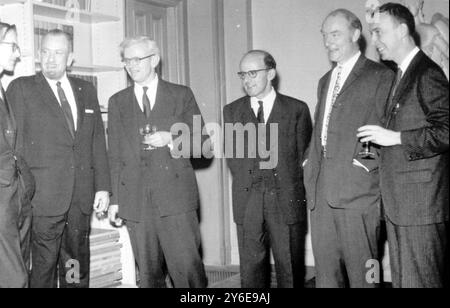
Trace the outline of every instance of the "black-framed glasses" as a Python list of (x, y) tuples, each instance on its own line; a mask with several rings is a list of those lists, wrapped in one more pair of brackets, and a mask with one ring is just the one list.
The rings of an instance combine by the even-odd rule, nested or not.
[(13, 53), (14, 52), (19, 52), (20, 54), (20, 49), (19, 45), (13, 42), (0, 42), (0, 44), (6, 44), (12, 46)]
[(259, 72), (263, 71), (267, 71), (271, 69), (268, 68), (263, 68), (265, 69), (251, 70), (247, 72), (238, 72), (237, 75), (238, 75), (240, 79), (244, 80), (246, 77), (247, 76), (251, 78), (252, 79), (256, 78)]
[(138, 65), (144, 60), (152, 57), (156, 55), (157, 54), (152, 54), (147, 56), (139, 58), (140, 57), (128, 58), (123, 58), (122, 61), (126, 66), (133, 66)]

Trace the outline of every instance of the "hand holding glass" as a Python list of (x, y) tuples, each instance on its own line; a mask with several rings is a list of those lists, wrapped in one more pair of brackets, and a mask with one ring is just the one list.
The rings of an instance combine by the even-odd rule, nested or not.
[[(142, 128), (140, 130), (140, 134), (144, 136), (144, 139), (143, 144), (146, 144), (147, 146), (146, 139), (146, 138), (157, 132), (157, 127), (153, 125), (149, 124), (147, 124)], [(149, 151), (154, 150), (157, 148), (150, 145), (149, 144), (147, 148), (144, 148), (144, 150)]]

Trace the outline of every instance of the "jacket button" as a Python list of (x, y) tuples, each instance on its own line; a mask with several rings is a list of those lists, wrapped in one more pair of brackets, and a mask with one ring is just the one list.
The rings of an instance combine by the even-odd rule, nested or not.
[(253, 171), (251, 170), (249, 170), (249, 174), (253, 174)]
[(249, 188), (245, 188), (244, 191), (249, 192)]

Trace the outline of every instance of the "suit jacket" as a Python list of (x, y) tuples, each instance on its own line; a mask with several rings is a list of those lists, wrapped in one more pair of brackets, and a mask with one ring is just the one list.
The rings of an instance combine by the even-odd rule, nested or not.
[(382, 148), (381, 183), (384, 205), (386, 214), (393, 223), (400, 226), (423, 225), (446, 222), (449, 218), (449, 150), (449, 84), (442, 70), (428, 57), (423, 52), (419, 52), (413, 60), (404, 75), (393, 98), (393, 102), (388, 110), (386, 127), (391, 130), (401, 132), (402, 145)]
[(0, 98), (0, 208), (6, 209), (17, 189), (17, 179), (16, 164), (13, 151), (16, 137), (16, 128), (14, 119), (7, 110), (6, 102)]
[[(14, 115), (12, 109), (7, 100), (0, 99), (0, 193), (0, 207), (8, 204), (15, 193), (18, 192), (20, 209), (23, 214), (31, 209), (31, 202), (35, 189), (35, 181), (28, 166), (25, 161), (16, 151), (17, 131), (17, 127)], [(6, 95), (2, 89), (3, 95)]]
[[(176, 215), (197, 210), (199, 206), (198, 190), (195, 174), (189, 157), (177, 158), (173, 157), (168, 147), (159, 148), (150, 152), (150, 162), (148, 166), (153, 180), (148, 183), (143, 183), (144, 177), (141, 159), (142, 137), (139, 133), (138, 120), (136, 110), (140, 110), (134, 91), (134, 87), (130, 87), (111, 97), (109, 104), (108, 137), (109, 153), (113, 193), (111, 203), (120, 205), (119, 214), (122, 218), (133, 221), (141, 221), (141, 211), (144, 205), (143, 190), (147, 184), (150, 188), (152, 201), (159, 209), (162, 217)], [(159, 79), (155, 104), (151, 113), (150, 122), (158, 127), (158, 131), (166, 131), (170, 132), (173, 124), (179, 123), (189, 128), (188, 136), (191, 146), (190, 154), (201, 153), (202, 144), (209, 137), (202, 135), (203, 123), (201, 114), (191, 89), (187, 87), (170, 83)], [(194, 123), (194, 115), (201, 121), (197, 127)], [(175, 140), (177, 135), (172, 131)]]
[[(278, 194), (278, 200), (283, 219), (286, 224), (294, 224), (306, 220), (305, 195), (304, 191), (302, 162), (304, 161), (304, 153), (310, 141), (312, 128), (310, 113), (308, 107), (305, 103), (290, 97), (277, 93), (273, 109), (268, 121), (267, 126), (271, 124), (278, 124), (278, 140), (271, 140), (271, 149), (278, 145), (278, 164), (272, 171), (275, 177)], [(232, 187), (234, 219), (237, 224), (243, 224), (247, 205), (250, 197), (253, 178), (252, 174), (256, 160), (250, 154), (248, 139), (245, 135), (244, 148), (244, 158), (227, 157), (227, 162), (233, 177), (233, 183)], [(240, 124), (245, 125), (258, 122), (251, 107), (250, 97), (246, 96), (224, 107), (224, 123), (233, 125)], [(233, 152), (236, 152), (238, 138), (233, 139)], [(249, 141), (255, 143), (256, 139)], [(230, 139), (231, 135), (225, 138)], [(227, 144), (229, 140), (225, 140)]]
[(77, 131), (73, 139), (71, 135), (59, 103), (43, 74), (19, 78), (13, 81), (8, 88), (7, 95), (16, 116), (18, 128), (21, 132), (18, 139), (18, 151), (23, 155), (36, 179), (37, 186), (35, 195), (32, 202), (33, 214), (37, 216), (60, 216), (67, 212), (72, 202), (80, 204), (83, 212), (88, 215), (92, 213), (92, 209), (95, 193), (99, 191), (110, 191), (110, 178), (107, 158), (105, 134), (99, 105), (95, 88), (89, 83), (79, 79), (69, 77), (77, 105), (78, 113)]
[[(307, 194), (308, 208), (312, 210), (316, 205), (317, 180), (321, 169), (321, 164), (325, 164), (323, 170), (325, 198), (330, 205), (335, 208), (356, 208), (376, 202), (380, 200), (379, 177), (378, 170), (379, 160), (364, 160), (358, 157), (358, 153), (362, 151), (362, 146), (356, 137), (358, 128), (367, 124), (375, 124), (380, 125), (394, 77), (394, 73), (384, 66), (361, 56), (356, 63), (341, 90), (334, 104), (328, 129), (327, 150), (327, 158), (323, 159), (321, 136), (324, 119), (325, 108), (328, 90), (330, 86), (332, 71), (323, 76), (319, 82), (318, 91), (318, 103), (315, 114), (315, 124), (312, 141), (308, 153), (308, 161), (305, 167), (305, 183)], [(353, 159), (358, 159), (369, 171), (353, 165)], [(372, 146), (373, 151), (377, 150)]]

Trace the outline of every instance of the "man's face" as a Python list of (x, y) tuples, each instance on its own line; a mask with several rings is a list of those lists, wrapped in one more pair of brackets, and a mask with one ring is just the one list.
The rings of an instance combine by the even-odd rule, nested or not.
[(41, 60), (42, 71), (45, 77), (52, 80), (58, 80), (62, 78), (66, 72), (68, 66), (70, 66), (73, 60), (73, 55), (70, 50), (69, 43), (67, 39), (64, 35), (48, 35), (43, 40), (40, 54)]
[(13, 71), (16, 64), (21, 55), (17, 43), (17, 35), (15, 31), (8, 31), (0, 44), (0, 67), (7, 71)]
[(272, 81), (275, 77), (275, 69), (265, 70), (266, 68), (264, 61), (264, 56), (257, 54), (251, 54), (246, 56), (245, 56), (241, 62), (240, 67), (241, 72), (258, 71), (254, 79), (247, 74), (242, 80), (242, 84), (245, 91), (250, 97), (255, 97), (259, 99), (262, 99), (268, 95), (272, 89)]
[(127, 71), (133, 81), (139, 84), (147, 81), (151, 76), (155, 74), (155, 70), (159, 62), (159, 56), (155, 54), (153, 50), (145, 43), (139, 43), (125, 48), (123, 56)]
[(380, 13), (378, 16), (377, 22), (372, 25), (371, 28), (372, 41), (377, 49), (382, 59), (386, 61), (395, 61), (396, 57), (396, 52), (398, 48), (401, 41), (401, 35), (400, 26), (394, 20), (391, 16), (385, 13)]
[(358, 48), (357, 43), (361, 34), (359, 30), (352, 29), (346, 18), (340, 15), (335, 16), (329, 16), (325, 21), (322, 27), (322, 33), (324, 44), (328, 52), (328, 57), (331, 62), (343, 63), (352, 57), (357, 52)]

